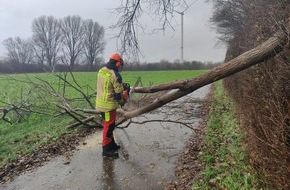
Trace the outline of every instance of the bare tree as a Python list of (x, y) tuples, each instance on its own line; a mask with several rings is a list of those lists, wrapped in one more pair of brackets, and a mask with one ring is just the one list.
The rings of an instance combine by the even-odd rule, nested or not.
[(38, 58), (42, 58), (44, 57), (50, 67), (54, 67), (57, 57), (58, 53), (61, 43), (61, 31), (59, 23), (59, 21), (52, 16), (42, 16), (38, 18), (33, 20), (32, 27), (33, 36), (32, 37), (37, 56)]
[(126, 1), (121, 1), (121, 5), (115, 9), (115, 13), (118, 14), (119, 18), (116, 23), (116, 24), (111, 27), (118, 30), (117, 38), (120, 46), (120, 52), (128, 56), (132, 56), (136, 57), (141, 53), (138, 41), (138, 36), (144, 29), (143, 25), (140, 21), (143, 14), (145, 14), (150, 17), (153, 15), (155, 17), (151, 19), (155, 21), (160, 22), (160, 25), (155, 28), (154, 31), (164, 31), (168, 27), (172, 28), (171, 21), (173, 17), (173, 13), (175, 8), (180, 7), (188, 7), (187, 0), (150, 0), (146, 1), (140, 0), (124, 0)]
[(33, 41), (34, 46), (33, 44), (33, 46), (35, 58), (36, 63), (41, 64), (39, 65), (44, 65), (45, 63), (45, 50), (38, 47), (38, 45), (37, 47)]
[(23, 65), (31, 63), (31, 62), (33, 58), (33, 48), (30, 39), (24, 40), (26, 39), (22, 39), (19, 37), (15, 37), (14, 39), (10, 37), (10, 38), (5, 39), (3, 42), (3, 44), (6, 48), (8, 52), (8, 58), (12, 63), (17, 64), (21, 64)]
[(90, 19), (89, 20), (85, 20), (83, 24), (84, 30), (84, 37), (83, 41), (84, 53), (88, 62), (89, 62), (91, 69), (92, 69), (96, 59), (103, 51), (105, 46), (104, 35), (105, 35), (104, 28), (97, 23)]
[(63, 37), (63, 48), (64, 56), (69, 59), (70, 67), (72, 69), (74, 68), (75, 62), (78, 56), (81, 54), (82, 50), (82, 45), (83, 35), (84, 29), (82, 25), (82, 20), (80, 16), (67, 16), (60, 21)]

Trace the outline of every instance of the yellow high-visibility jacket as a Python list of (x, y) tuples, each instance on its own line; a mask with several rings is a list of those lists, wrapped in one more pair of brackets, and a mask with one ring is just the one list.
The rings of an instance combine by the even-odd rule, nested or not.
[(119, 107), (120, 101), (122, 101), (122, 99), (118, 101), (116, 98), (116, 94), (122, 95), (122, 93), (124, 89), (122, 83), (119, 82), (115, 72), (115, 71), (106, 67), (104, 67), (100, 69), (98, 73), (97, 86), (96, 107), (96, 108), (102, 112), (106, 112), (110, 111)]

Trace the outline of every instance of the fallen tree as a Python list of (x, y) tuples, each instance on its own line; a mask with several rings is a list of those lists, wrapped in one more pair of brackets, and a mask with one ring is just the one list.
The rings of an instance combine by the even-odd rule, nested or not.
[[(288, 47), (289, 41), (289, 29), (284, 27), (284, 30), (280, 30), (266, 41), (255, 48), (250, 50), (231, 60), (219, 66), (200, 76), (187, 80), (183, 80), (147, 87), (138, 87), (134, 89), (134, 93), (152, 93), (171, 90), (147, 105), (134, 109), (119, 109), (120, 117), (118, 118), (117, 125), (121, 124), (128, 120), (158, 108), (170, 102), (186, 95), (202, 87), (246, 69), (252, 66), (260, 63), (276, 55), (284, 49), (282, 48)], [(55, 104), (59, 110), (59, 114), (66, 114), (73, 118), (76, 122), (70, 125), (70, 127), (75, 127), (81, 125), (81, 124), (89, 126), (88, 122), (94, 122), (94, 125), (101, 126), (100, 122), (96, 121), (96, 114), (101, 113), (97, 110), (94, 110), (93, 105), (88, 96), (83, 92), (75, 79), (73, 84), (67, 81), (65, 77), (56, 74), (54, 75), (64, 82), (64, 86), (70, 86), (80, 93), (83, 98), (88, 102), (90, 109), (86, 109), (74, 108), (64, 96), (63, 94), (59, 94), (56, 89), (47, 82), (40, 80), (42, 84), (38, 84), (29, 80), (28, 82), (33, 84), (33, 86), (39, 88), (46, 93), (50, 93), (52, 97), (57, 97), (57, 101)], [(6, 119), (3, 113), (2, 120)], [(86, 116), (83, 112), (87, 114)]]
[(121, 123), (128, 119), (132, 118), (151, 111), (179, 98), (188, 94), (204, 86), (214, 82), (246, 69), (252, 66), (262, 62), (267, 59), (276, 55), (283, 50), (284, 46), (289, 45), (289, 30), (282, 30), (284, 31), (279, 31), (266, 41), (260, 45), (223, 64), (200, 76), (189, 80), (176, 81), (174, 82), (148, 87), (138, 88), (135, 89), (135, 93), (152, 93), (167, 90), (178, 89), (165, 94), (150, 104), (132, 111), (121, 111), (122, 115), (122, 119), (119, 120), (119, 123)]
[[(127, 110), (119, 109), (118, 112), (122, 115), (118, 120), (117, 125), (121, 124), (130, 119), (141, 115), (147, 113), (164, 105), (170, 102), (186, 95), (202, 87), (224, 78), (246, 69), (250, 67), (260, 63), (276, 55), (283, 50), (284, 47), (289, 44), (289, 35), (287, 29), (276, 32), (273, 36), (263, 43), (255, 48), (250, 50), (231, 60), (219, 66), (200, 76), (187, 80), (183, 80), (166, 83), (154, 86), (144, 87), (138, 87), (134, 89), (134, 93), (153, 93), (161, 91), (172, 90), (156, 99), (151, 103), (145, 106), (138, 108), (134, 110)], [(100, 112), (97, 110), (84, 110), (84, 112), (93, 114), (97, 114)], [(83, 120), (83, 122), (93, 120), (93, 116), (90, 117)], [(72, 125), (77, 126), (78, 122)]]

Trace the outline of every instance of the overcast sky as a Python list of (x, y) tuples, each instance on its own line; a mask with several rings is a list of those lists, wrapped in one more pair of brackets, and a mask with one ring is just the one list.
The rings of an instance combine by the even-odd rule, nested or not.
[[(110, 10), (119, 6), (119, 0), (0, 0), (0, 56), (4, 56), (6, 52), (3, 46), (2, 41), (7, 38), (12, 37), (16, 37), (27, 38), (32, 36), (31, 27), (33, 19), (43, 15), (50, 16), (57, 18), (62, 18), (69, 15), (78, 15), (85, 19), (92, 19), (97, 22), (105, 28), (105, 36), (107, 44), (103, 56), (106, 61), (110, 54), (116, 51), (116, 42), (111, 39), (113, 32), (108, 28), (117, 21), (116, 15), (112, 15)], [(225, 47), (216, 47), (217, 39), (217, 34), (210, 28), (209, 19), (212, 13), (212, 8), (210, 4), (204, 3), (204, 0), (188, 0), (188, 5), (192, 2), (196, 1), (187, 11), (184, 16), (184, 60), (191, 61), (212, 61), (214, 62), (223, 61), (225, 54)], [(181, 30), (181, 23), (180, 15), (176, 13), (175, 18), (172, 23), (174, 30), (168, 28), (165, 32), (165, 34), (161, 32), (150, 36), (150, 30), (143, 35), (139, 37), (141, 49), (144, 55), (140, 60), (149, 62), (158, 61), (162, 59), (173, 61), (180, 58)], [(150, 27), (150, 22), (144, 24)]]

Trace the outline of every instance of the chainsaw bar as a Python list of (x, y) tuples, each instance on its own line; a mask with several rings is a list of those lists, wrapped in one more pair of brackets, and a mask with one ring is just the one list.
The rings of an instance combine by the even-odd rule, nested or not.
[(141, 79), (140, 75), (136, 80), (133, 86), (130, 90), (129, 95), (129, 99), (130, 97), (134, 92), (135, 89), (139, 84), (141, 80)]

